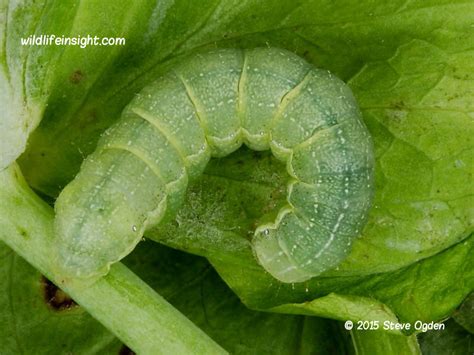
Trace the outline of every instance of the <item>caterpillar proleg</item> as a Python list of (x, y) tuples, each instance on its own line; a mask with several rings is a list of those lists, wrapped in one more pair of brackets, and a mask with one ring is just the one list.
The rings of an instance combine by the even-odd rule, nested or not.
[(67, 275), (85, 278), (106, 274), (110, 264), (119, 260), (130, 252), (149, 228), (173, 216), (180, 207), (189, 181), (200, 175), (211, 158), (226, 156), (244, 144), (255, 150), (270, 150), (276, 158), (285, 161), (290, 178), (286, 201), (273, 222), (256, 227), (252, 244), (257, 261), (274, 277), (283, 282), (302, 282), (338, 265), (350, 252), (352, 242), (365, 224), (373, 193), (374, 162), (371, 138), (361, 119), (360, 112), (349, 88), (340, 80), (325, 70), (317, 69), (293, 53), (278, 48), (258, 48), (250, 50), (223, 49), (197, 55), (185, 61), (144, 89), (128, 104), (118, 121), (103, 134), (94, 153), (85, 159), (77, 176), (62, 192), (57, 200), (55, 225), (59, 264)]

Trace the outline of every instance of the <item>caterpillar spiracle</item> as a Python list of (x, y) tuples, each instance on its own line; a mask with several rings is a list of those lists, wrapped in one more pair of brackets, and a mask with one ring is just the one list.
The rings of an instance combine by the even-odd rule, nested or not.
[(349, 88), (340, 80), (325, 70), (317, 69), (293, 53), (278, 48), (258, 48), (250, 50), (223, 49), (197, 55), (178, 65), (171, 71), (143, 89), (126, 107), (118, 121), (103, 134), (95, 151), (85, 159), (77, 176), (61, 193), (57, 200), (55, 224), (59, 265), (68, 276), (86, 278), (107, 274), (111, 263), (118, 261), (132, 250), (147, 230), (178, 211), (184, 198), (188, 182), (201, 174), (211, 157), (223, 157), (236, 150), (243, 144), (254, 150), (270, 150), (276, 158), (285, 162), (290, 179), (287, 188), (286, 205), (279, 210), (273, 223), (257, 226), (251, 244), (258, 262), (274, 277), (283, 282), (302, 282), (338, 265), (349, 253), (351, 244), (365, 223), (373, 193), (374, 158), (371, 138), (361, 119), (358, 107)]

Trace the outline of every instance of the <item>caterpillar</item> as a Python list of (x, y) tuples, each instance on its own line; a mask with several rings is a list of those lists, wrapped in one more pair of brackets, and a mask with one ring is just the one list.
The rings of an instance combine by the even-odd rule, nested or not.
[(278, 48), (221, 49), (199, 54), (183, 62), (142, 90), (126, 107), (117, 122), (102, 135), (94, 152), (85, 159), (77, 176), (62, 191), (55, 204), (55, 225), (58, 264), (67, 275), (83, 278), (96, 277), (106, 274), (111, 263), (118, 261), (132, 250), (148, 229), (173, 216), (183, 201), (188, 183), (200, 175), (211, 157), (223, 157), (235, 151), (243, 144), (254, 150), (270, 150), (275, 157), (286, 164), (289, 180), (285, 205), (278, 212), (274, 222), (257, 226), (251, 242), (254, 254), (261, 266), (275, 278), (283, 282), (302, 282), (338, 265), (349, 253), (351, 244), (365, 223), (373, 195), (374, 158), (371, 138), (361, 119), (360, 111), (350, 89), (339, 79), (327, 71), (316, 68), (295, 54)]

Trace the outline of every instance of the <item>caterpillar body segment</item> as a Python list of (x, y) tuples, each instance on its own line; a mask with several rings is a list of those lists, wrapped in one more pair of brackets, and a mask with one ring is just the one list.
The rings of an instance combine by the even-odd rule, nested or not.
[(217, 51), (210, 59), (209, 55), (198, 55), (185, 63), (177, 67), (174, 71), (184, 85), (187, 94), (195, 109), (197, 116), (210, 148), (212, 157), (223, 157), (238, 149), (242, 143), (242, 138), (240, 130), (241, 124), (238, 110), (239, 100), (239, 82), (242, 74), (243, 56), (242, 51)]
[(328, 72), (324, 70), (313, 68), (305, 77), (303, 81), (291, 92), (286, 96), (281, 108), (279, 116), (274, 119), (272, 130), (272, 144), (276, 147), (291, 149), (312, 137), (316, 138), (315, 134), (319, 131), (327, 129), (346, 120), (354, 120), (354, 118), (359, 116), (357, 105), (348, 87), (340, 80)]
[(173, 73), (169, 73), (143, 89), (124, 111), (131, 111), (152, 125), (166, 137), (169, 143), (180, 155), (190, 177), (192, 178), (200, 175), (205, 167), (210, 158), (210, 150), (206, 140), (205, 132), (203, 129), (194, 105), (190, 100), (183, 84), (179, 78)]
[(245, 142), (253, 150), (269, 150), (271, 140), (270, 133), (272, 124), (280, 115), (279, 111), (285, 106), (281, 103), (305, 77), (311, 69), (310, 65), (299, 57), (289, 52), (274, 48), (248, 50), (244, 52), (244, 65), (241, 79), (239, 84), (240, 98), (239, 110), (241, 118), (241, 124)]
[(56, 213), (55, 226), (58, 248), (59, 267), (69, 276), (85, 278), (106, 274), (109, 263), (126, 255), (132, 250), (144, 231), (148, 215), (155, 213), (159, 215), (166, 211), (166, 194), (165, 185), (144, 162), (127, 151), (115, 149), (97, 151), (84, 162), (79, 173), (59, 197), (55, 206)]
[(224, 49), (198, 55), (180, 64), (171, 72), (145, 88), (129, 104), (118, 121), (102, 137), (95, 152), (85, 160), (77, 177), (64, 189), (56, 203), (56, 228), (59, 263), (69, 275), (81, 277), (96, 277), (106, 273), (109, 265), (129, 253), (147, 229), (174, 215), (182, 203), (188, 182), (201, 174), (210, 158), (226, 156), (244, 144), (255, 150), (270, 150), (277, 158), (286, 162), (291, 181), (288, 186), (287, 203), (279, 212), (274, 222), (257, 227), (252, 242), (256, 258), (271, 275), (283, 282), (297, 282), (304, 281), (338, 265), (349, 253), (351, 244), (365, 223), (373, 192), (373, 156), (371, 139), (361, 120), (357, 105), (350, 91), (344, 83), (326, 71), (316, 69), (294, 54), (277, 48), (258, 48), (250, 50)]

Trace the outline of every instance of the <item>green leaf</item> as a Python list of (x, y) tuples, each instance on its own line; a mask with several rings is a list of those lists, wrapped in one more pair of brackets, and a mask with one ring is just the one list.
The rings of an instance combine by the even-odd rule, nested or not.
[(455, 321), (469, 332), (469, 333), (474, 334), (474, 293), (471, 293), (464, 301), (459, 308), (454, 312), (452, 316)]
[(354, 347), (356, 350), (356, 354), (362, 355), (381, 354), (395, 354), (393, 355), (402, 354), (422, 354), (415, 335), (409, 336), (391, 334), (380, 330), (369, 331), (371, 330), (352, 330), (351, 335)]
[(444, 323), (446, 327), (444, 330), (432, 330), (425, 333), (421, 333), (418, 337), (421, 349), (423, 354), (438, 355), (447, 355), (470, 354), (474, 351), (473, 340), (473, 335), (468, 332), (452, 319), (450, 319)]
[[(22, 153), (25, 148), (28, 136), (36, 127), (41, 119), (43, 109), (44, 98), (39, 98), (38, 95), (30, 96), (31, 91), (26, 89), (26, 83), (30, 78), (26, 73), (25, 64), (30, 53), (27, 47), (20, 44), (20, 37), (26, 33), (33, 31), (41, 15), (44, 2), (25, 2), (21, 5), (17, 2), (3, 1), (0, 4), (0, 22), (2, 26), (0, 33), (0, 106), (2, 110), (0, 122), (0, 169), (4, 168), (14, 161)], [(42, 71), (44, 66), (40, 66), (35, 71)]]

